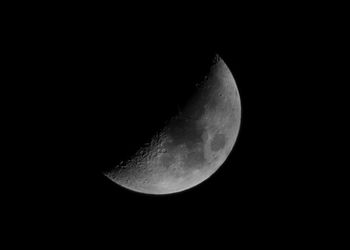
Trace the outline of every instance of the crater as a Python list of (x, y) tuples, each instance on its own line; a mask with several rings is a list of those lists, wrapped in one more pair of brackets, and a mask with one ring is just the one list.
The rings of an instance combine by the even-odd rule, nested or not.
[(224, 148), (224, 147), (226, 143), (226, 138), (224, 134), (220, 133), (216, 133), (213, 139), (212, 138), (211, 144), (210, 146), (212, 151), (216, 151), (215, 152), (220, 150), (220, 149)]

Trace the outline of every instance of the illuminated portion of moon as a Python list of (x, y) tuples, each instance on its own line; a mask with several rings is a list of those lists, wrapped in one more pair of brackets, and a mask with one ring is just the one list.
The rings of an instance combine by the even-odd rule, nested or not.
[(208, 178), (224, 163), (233, 148), (240, 128), (241, 112), (241, 105), (239, 93), (234, 79), (228, 67), (220, 57), (216, 56), (208, 75), (202, 83), (198, 85), (198, 89), (181, 114), (170, 120), (163, 130), (154, 136), (151, 142), (143, 146), (128, 162), (119, 164), (112, 170), (105, 173), (106, 176), (116, 183), (128, 189), (138, 192), (150, 194), (166, 194), (178, 192), (194, 187)]

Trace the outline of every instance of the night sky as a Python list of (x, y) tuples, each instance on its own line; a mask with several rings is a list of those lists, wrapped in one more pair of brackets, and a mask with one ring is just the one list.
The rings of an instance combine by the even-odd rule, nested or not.
[[(33, 106), (26, 108), (31, 112), (26, 119), (30, 121), (38, 119), (41, 123), (33, 123), (29, 141), (36, 141), (41, 147), (28, 157), (40, 160), (40, 169), (33, 180), (24, 176), (35, 188), (25, 196), (24, 204), (30, 204), (28, 211), (48, 220), (44, 224), (59, 224), (72, 233), (91, 229), (113, 232), (105, 238), (109, 240), (121, 231), (146, 230), (148, 226), (159, 230), (174, 226), (183, 228), (182, 234), (191, 237), (191, 225), (214, 232), (219, 224), (234, 227), (234, 232), (247, 232), (253, 227), (260, 231), (273, 222), (275, 226), (298, 219), (315, 196), (310, 181), (313, 169), (304, 168), (311, 165), (311, 161), (302, 161), (300, 155), (308, 154), (298, 136), (304, 128), (306, 115), (301, 113), (298, 93), (305, 88), (298, 83), (304, 48), (288, 20), (280, 25), (274, 20), (247, 19), (236, 22), (227, 22), (226, 26), (212, 26), (200, 25), (182, 28), (140, 22), (127, 26), (118, 21), (112, 30), (111, 25), (66, 25), (70, 28), (46, 34), (45, 39), (35, 44), (40, 50), (32, 49), (28, 58), (37, 58), (36, 71), (27, 71), (34, 76), (38, 75), (36, 84), (30, 86), (30, 91), (39, 97), (32, 98)], [(219, 55), (231, 70), (240, 94), (242, 111), (240, 131), (233, 150), (223, 165), (208, 179), (194, 188), (175, 194), (155, 196), (133, 192), (119, 186), (103, 176), (102, 172), (129, 158), (145, 142), (164, 126), (165, 122), (180, 110), (194, 91), (194, 84), (202, 80), (215, 54)]]
[[(190, 35), (172, 32), (143, 34), (145, 38), (129, 37), (121, 41), (117, 35), (95, 41), (97, 45), (82, 47), (77, 43), (77, 50), (72, 50), (74, 55), (69, 64), (71, 72), (63, 83), (59, 83), (63, 96), (56, 108), (65, 111), (60, 114), (64, 119), (59, 121), (62, 126), (60, 142), (63, 158), (62, 166), (57, 169), (63, 175), (64, 179), (57, 178), (55, 188), (60, 194), (61, 205), (67, 209), (72, 208), (74, 213), (108, 221), (113, 214), (121, 214), (126, 217), (132, 214), (142, 217), (138, 210), (160, 219), (170, 213), (173, 221), (183, 213), (187, 216), (192, 213), (200, 217), (209, 212), (233, 221), (251, 220), (262, 213), (281, 213), (284, 208), (292, 206), (291, 201), (295, 197), (290, 197), (295, 190), (293, 179), (295, 168), (283, 145), (292, 136), (293, 131), (286, 131), (282, 126), (285, 122), (285, 110), (281, 107), (284, 97), (280, 87), (289, 82), (283, 72), (284, 68), (278, 62), (285, 52), (276, 53), (279, 44), (268, 38), (271, 34), (257, 30), (253, 32), (232, 29), (232, 31), (216, 38), (203, 34), (192, 40)], [(120, 187), (101, 175), (102, 171), (128, 159), (142, 143), (149, 141), (153, 134), (163, 127), (165, 122), (181, 108), (192, 93), (194, 84), (202, 79), (216, 53), (220, 55), (229, 67), (236, 81), (241, 97), (242, 111), (241, 128), (234, 148), (226, 161), (218, 171), (206, 181), (196, 187), (181, 193), (162, 196), (155, 196), (136, 193)]]

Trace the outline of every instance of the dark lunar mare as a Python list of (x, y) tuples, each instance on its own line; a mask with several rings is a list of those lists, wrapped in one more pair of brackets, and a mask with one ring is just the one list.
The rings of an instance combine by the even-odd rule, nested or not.
[(226, 137), (225, 135), (220, 133), (216, 133), (211, 143), (211, 149), (216, 152), (217, 151), (218, 151), (223, 148), (224, 148), (224, 147), (226, 143)]
[[(178, 147), (184, 146), (188, 152), (185, 158), (185, 164), (186, 168), (190, 168), (204, 166), (205, 160), (203, 146), (204, 143), (201, 135), (205, 132), (204, 128), (199, 127), (194, 120), (187, 117), (180, 116), (175, 118), (171, 121), (169, 126), (167, 132), (172, 141), (165, 143), (165, 148), (174, 149)], [(164, 160), (169, 161), (169, 159)]]

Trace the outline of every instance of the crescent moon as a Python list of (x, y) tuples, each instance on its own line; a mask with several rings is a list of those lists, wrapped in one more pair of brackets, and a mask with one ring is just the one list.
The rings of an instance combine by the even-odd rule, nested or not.
[(208, 74), (203, 82), (197, 85), (195, 94), (180, 113), (169, 121), (163, 130), (156, 134), (150, 142), (142, 147), (127, 163), (121, 163), (113, 169), (104, 173), (108, 178), (121, 186), (133, 191), (149, 194), (167, 194), (179, 192), (192, 188), (209, 178), (225, 161), (232, 150), (236, 141), (240, 126), (241, 116), (241, 104), (240, 97), (236, 83), (228, 67), (217, 54)]

